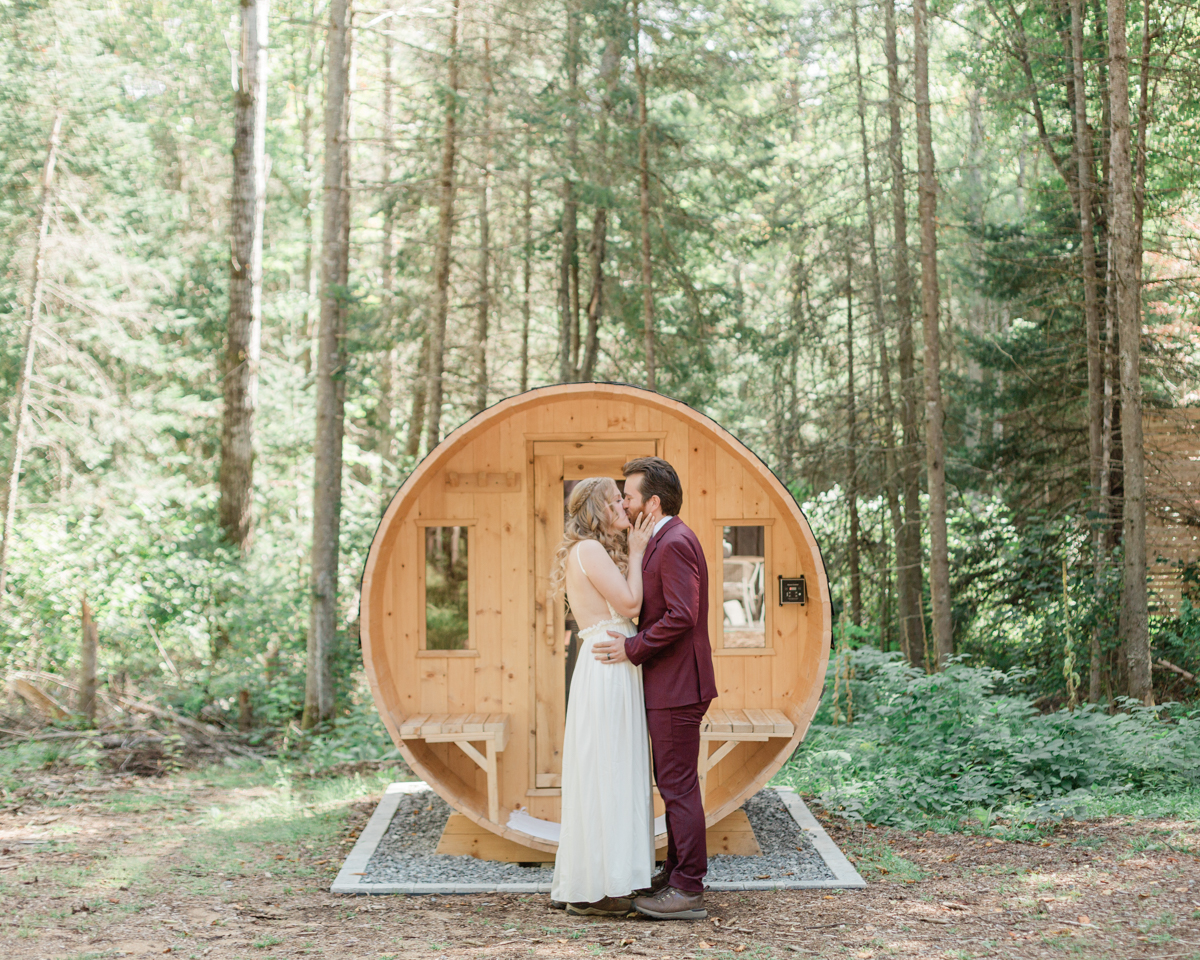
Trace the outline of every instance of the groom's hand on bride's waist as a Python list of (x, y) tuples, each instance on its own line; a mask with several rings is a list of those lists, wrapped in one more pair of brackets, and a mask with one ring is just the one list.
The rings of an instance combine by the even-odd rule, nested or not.
[(624, 645), (626, 637), (622, 634), (607, 630), (610, 639), (593, 644), (592, 650), (596, 660), (606, 663), (614, 664), (628, 661)]

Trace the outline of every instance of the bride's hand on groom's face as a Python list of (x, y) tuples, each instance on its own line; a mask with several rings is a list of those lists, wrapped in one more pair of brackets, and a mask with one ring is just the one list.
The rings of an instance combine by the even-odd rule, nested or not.
[(643, 554), (652, 536), (655, 522), (648, 512), (644, 512), (633, 522), (628, 535), (628, 546), (630, 555), (634, 556)]
[(606, 631), (611, 639), (593, 644), (592, 649), (595, 659), (604, 663), (617, 664), (628, 660), (624, 647), (625, 635), (612, 631)]

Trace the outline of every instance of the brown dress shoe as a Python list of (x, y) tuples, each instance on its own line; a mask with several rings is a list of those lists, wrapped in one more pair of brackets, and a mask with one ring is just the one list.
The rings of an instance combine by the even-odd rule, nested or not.
[(670, 874), (664, 869), (654, 874), (648, 887), (639, 889), (634, 892), (637, 897), (651, 897), (659, 893), (669, 885)]
[(576, 916), (627, 917), (633, 913), (633, 909), (631, 899), (623, 897), (606, 897), (601, 900), (593, 903), (567, 903), (566, 912), (571, 915)]
[(636, 898), (633, 902), (634, 909), (641, 914), (657, 919), (675, 919), (694, 920), (705, 919), (707, 915), (702, 892), (688, 892), (669, 886), (652, 896)]

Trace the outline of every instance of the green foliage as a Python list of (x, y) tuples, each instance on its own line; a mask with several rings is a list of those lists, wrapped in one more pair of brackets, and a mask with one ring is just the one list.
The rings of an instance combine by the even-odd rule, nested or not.
[(899, 663), (896, 656), (860, 649), (853, 653), (855, 714), (853, 723), (834, 725), (828, 712), (829, 691), (805, 742), (781, 772), (779, 779), (817, 797), (825, 808), (848, 819), (907, 826), (931, 819), (956, 819), (976, 808), (999, 811), (1007, 818), (1020, 820), (1085, 811), (1088, 799), (1133, 790), (1167, 792), (1200, 786), (1200, 717), (1127, 703), (1125, 712), (1110, 714), (1091, 706), (1039, 714), (1027, 699), (1010, 692), (1025, 680), (1020, 674), (953, 663), (940, 673), (927, 675)]

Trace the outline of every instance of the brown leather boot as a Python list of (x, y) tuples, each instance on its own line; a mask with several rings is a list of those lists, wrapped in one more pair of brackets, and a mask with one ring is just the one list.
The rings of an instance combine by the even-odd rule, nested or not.
[(634, 909), (641, 914), (657, 919), (673, 919), (694, 920), (705, 919), (707, 915), (702, 892), (689, 892), (669, 886), (651, 897), (638, 897), (633, 902)]
[(572, 916), (627, 917), (633, 913), (632, 903), (629, 898), (621, 897), (606, 897), (601, 900), (593, 903), (567, 903), (566, 912)]
[(651, 897), (659, 893), (669, 885), (670, 874), (664, 869), (661, 869), (651, 879), (650, 886), (633, 891), (637, 897)]

